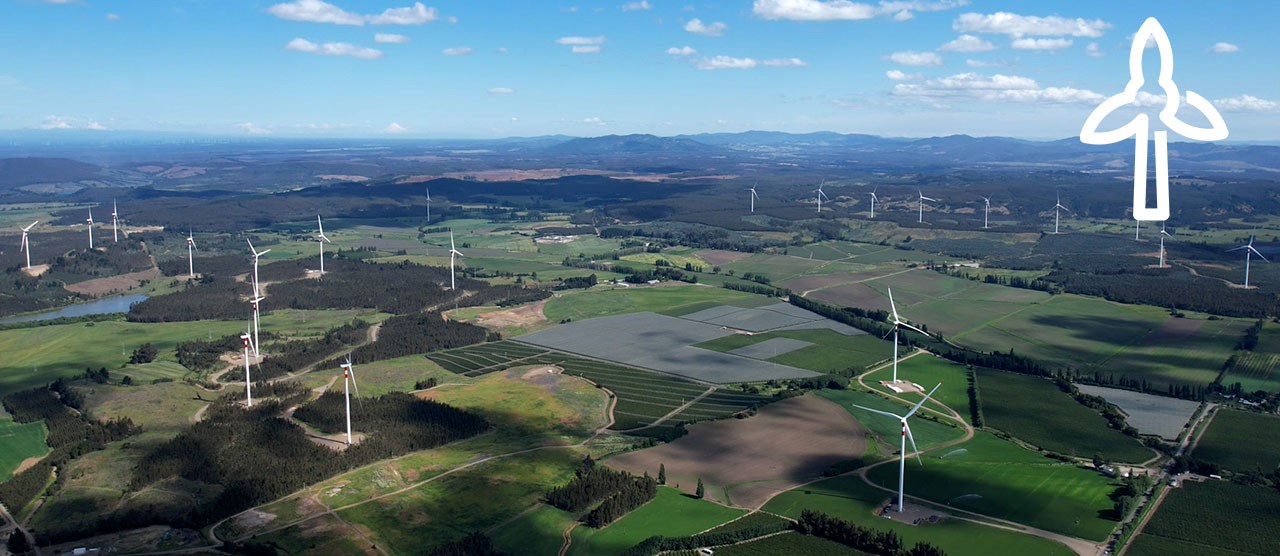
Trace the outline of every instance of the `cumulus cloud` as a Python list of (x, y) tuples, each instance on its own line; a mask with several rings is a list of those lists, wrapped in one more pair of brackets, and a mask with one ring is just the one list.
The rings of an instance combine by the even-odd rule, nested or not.
[(593, 37), (571, 36), (558, 38), (555, 42), (562, 45), (592, 45), (603, 44), (606, 39), (602, 36)]
[(380, 14), (365, 16), (369, 23), (376, 25), (419, 25), (438, 19), (438, 12), (435, 8), (426, 6), (417, 1), (413, 6), (387, 9)]
[(1218, 42), (1211, 47), (1210, 51), (1214, 53), (1234, 53), (1239, 51), (1239, 47), (1235, 44), (1224, 42)]
[(766, 59), (761, 62), (765, 67), (804, 67), (808, 66), (808, 63), (798, 58), (792, 57), (793, 58), (770, 59)]
[(814, 21), (863, 20), (885, 15), (892, 15), (893, 19), (900, 21), (912, 19), (915, 12), (927, 12), (948, 10), (968, 4), (968, 0), (928, 0), (881, 1), (876, 5), (846, 0), (755, 0), (753, 4), (753, 13), (761, 18), (771, 20)]
[(721, 55), (708, 58), (703, 58), (696, 61), (695, 66), (700, 69), (705, 70), (734, 69), (751, 69), (759, 66), (772, 67), (803, 67), (809, 64), (798, 58), (784, 58), (759, 60), (748, 57), (734, 57)]
[(923, 52), (905, 51), (891, 54), (885, 58), (897, 64), (909, 66), (939, 66), (943, 65), (943, 60), (938, 54), (931, 52)]
[(909, 74), (895, 69), (886, 71), (886, 77), (891, 80), (896, 81), (906, 81), (918, 79), (923, 76), (920, 74)]
[(494, 87), (487, 90), (488, 94), (497, 94), (501, 95), (512, 94), (515, 92), (514, 89), (506, 87)]
[(696, 54), (697, 50), (687, 45), (679, 48), (673, 47), (668, 48), (666, 52), (670, 55), (679, 56), (688, 56)]
[(951, 41), (940, 46), (938, 50), (943, 51), (966, 52), (964, 53), (989, 51), (997, 48), (990, 42), (973, 35), (964, 34)]
[(926, 80), (918, 84), (902, 83), (894, 86), (893, 94), (906, 97), (915, 97), (933, 101), (958, 98), (997, 102), (1026, 102), (1081, 103), (1087, 104), (1101, 102), (1106, 97), (1093, 91), (1065, 87), (1042, 87), (1034, 80), (1026, 77), (996, 74), (988, 76), (970, 72), (945, 77)]
[(988, 61), (972, 59), (967, 59), (965, 64), (969, 67), (979, 68), (982, 67), (1003, 67), (1011, 65), (1005, 60), (994, 60)]
[(1081, 18), (1070, 19), (1057, 16), (1040, 17), (1036, 16), (1027, 16), (1006, 12), (999, 12), (992, 14), (964, 13), (953, 21), (953, 30), (960, 32), (971, 32), (1009, 35), (1014, 37), (1033, 36), (1051, 36), (1100, 37), (1104, 31), (1111, 28), (1111, 24), (1100, 19), (1088, 20)]
[(722, 35), (727, 26), (724, 22), (716, 22), (709, 24), (704, 24), (699, 18), (695, 18), (685, 23), (684, 30), (692, 33), (718, 37)]
[(1073, 40), (1061, 38), (1033, 38), (1025, 37), (1016, 39), (1011, 42), (1011, 48), (1019, 50), (1045, 50), (1054, 51), (1069, 47), (1073, 44)]
[(362, 59), (377, 59), (383, 56), (382, 52), (375, 49), (339, 42), (333, 42), (318, 44), (302, 38), (295, 38), (284, 46), (288, 50), (331, 56), (347, 56)]
[(651, 5), (646, 0), (642, 0), (637, 2), (629, 2), (622, 5), (621, 8), (624, 11), (647, 10), (651, 9)]
[(109, 130), (108, 128), (96, 121), (82, 118), (68, 116), (54, 115), (50, 115), (45, 117), (43, 121), (38, 127), (45, 130), (64, 130), (81, 129), (101, 131)]
[(398, 44), (410, 42), (410, 38), (404, 35), (388, 33), (375, 33), (375, 41), (379, 43), (393, 43)]
[(602, 126), (607, 125), (605, 121), (598, 117), (588, 117), (583, 119), (583, 123), (589, 125)]
[(1099, 58), (1105, 55), (1101, 52), (1099, 44), (1094, 42), (1086, 46), (1085, 52), (1089, 57)]
[(401, 134), (405, 133), (409, 131), (409, 129), (397, 123), (392, 122), (383, 130), (385, 133), (392, 134)]
[(259, 126), (251, 122), (245, 122), (237, 124), (233, 126), (251, 135), (267, 135), (273, 132), (267, 127)]
[(111, 22), (117, 21), (121, 19), (121, 16), (117, 14), (113, 13), (109, 13), (104, 16), (107, 21), (113, 21)]
[(1280, 102), (1272, 101), (1263, 99), (1246, 94), (1237, 97), (1218, 99), (1212, 102), (1217, 108), (1228, 111), (1274, 111), (1280, 108)]
[(442, 54), (446, 56), (464, 56), (469, 55), (473, 53), (473, 49), (470, 47), (450, 47), (442, 50)]
[(437, 10), (416, 2), (412, 6), (386, 9), (381, 14), (363, 15), (345, 10), (333, 4), (320, 0), (296, 0), (270, 6), (266, 12), (285, 20), (360, 26), (366, 23), (377, 25), (417, 25), (436, 20), (438, 16)]
[(571, 47), (571, 52), (574, 54), (592, 54), (601, 52), (602, 48), (600, 45), (576, 45)]

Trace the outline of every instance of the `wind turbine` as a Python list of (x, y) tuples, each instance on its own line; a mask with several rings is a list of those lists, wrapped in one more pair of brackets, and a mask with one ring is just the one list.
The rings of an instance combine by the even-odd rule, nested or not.
[(351, 423), (350, 390), (354, 389), (358, 397), (358, 386), (355, 381), (352, 362), (349, 353), (345, 362), (340, 365), (344, 372), (344, 393), (346, 416), (346, 437), (348, 446), (352, 444)]
[(825, 178), (819, 186), (815, 191), (817, 202), (817, 211), (820, 213), (822, 209), (821, 206), (823, 198), (826, 198), (829, 202), (830, 198), (825, 193), (822, 188), (825, 183)]
[(906, 449), (907, 440), (910, 440), (913, 451), (922, 467), (923, 464), (907, 420), (915, 414), (940, 386), (940, 382), (921, 400), (904, 415), (900, 416), (890, 412), (878, 410), (858, 405), (851, 404), (855, 407), (878, 414), (898, 419), (902, 428), (899, 472), (897, 512), (902, 513), (904, 505), (904, 484)]
[(255, 359), (260, 359), (259, 327), (259, 316), (260, 302), (265, 298), (258, 296), (250, 299), (252, 311), (253, 329), (253, 348)]
[(1173, 236), (1166, 231), (1164, 223), (1162, 221), (1162, 226), (1160, 232), (1160, 257), (1159, 268), (1165, 268), (1165, 257), (1166, 253), (1164, 245), (1164, 241), (1166, 236), (1172, 238)]
[(901, 320), (898, 314), (892, 297), (891, 288), (887, 288), (889, 300), (891, 304), (893, 332), (894, 337), (893, 346), (893, 369), (892, 382), (897, 384), (898, 352), (898, 338), (900, 329), (904, 327), (924, 335), (930, 338), (930, 334)]
[(267, 249), (260, 252), (254, 248), (250, 240), (247, 237), (246, 240), (253, 256), (253, 279), (254, 297), (256, 298), (260, 297), (258, 276), (259, 257), (267, 253), (272, 249)]
[(991, 209), (990, 197), (983, 196), (984, 201), (985, 205), (984, 212), (984, 224), (983, 228), (988, 230), (989, 215), (990, 207)]
[(1055, 222), (1054, 235), (1059, 234), (1059, 228), (1060, 210), (1065, 210), (1072, 214), (1075, 214), (1071, 210), (1064, 206), (1060, 202), (1060, 194), (1059, 194), (1054, 208), (1055, 218)]
[(323, 246), (325, 242), (332, 243), (324, 233), (320, 216), (317, 215), (318, 232), (317, 239), (320, 251), (320, 267), (319, 271), (322, 276), (324, 274), (323, 253)]
[(425, 188), (426, 192), (426, 217), (428, 224), (431, 219), (431, 200), (429, 192), (429, 187)]
[(751, 209), (751, 213), (754, 213), (754, 205), (755, 201), (759, 198), (756, 189), (756, 184), (752, 184), (754, 185), (749, 189), (750, 193)]
[(189, 275), (191, 279), (194, 279), (193, 252), (196, 248), (192, 233), (189, 228), (189, 234), (187, 241), (189, 264)]
[(450, 289), (452, 290), (456, 288), (455, 273), (454, 269), (455, 265), (455, 257), (461, 257), (464, 255), (456, 250), (455, 246), (453, 233), (450, 228), (450, 258), (451, 284)]
[(876, 192), (878, 190), (878, 186), (870, 193), (871, 201), (870, 218), (875, 218), (875, 204), (878, 199)]
[(241, 335), (244, 351), (245, 375), (246, 397), (246, 403), (247, 407), (252, 407), (250, 372), (249, 356), (251, 345), (251, 338), (248, 331)]
[(924, 201), (928, 201), (937, 202), (937, 199), (930, 198), (923, 196), (922, 191), (918, 190), (919, 198), (919, 213), (918, 222), (923, 224), (923, 209)]
[(31, 269), (30, 254), (30, 249), (28, 236), (29, 232), (38, 222), (37, 220), (31, 224), (23, 228), (22, 229), (22, 233), (20, 245), (20, 251), (25, 252), (26, 256), (26, 268)]
[(93, 221), (91, 207), (88, 211), (88, 217), (86, 221), (88, 228), (89, 249), (91, 250), (94, 248), (93, 243)]
[(1251, 234), (1249, 242), (1245, 245), (1229, 249), (1227, 252), (1241, 250), (1245, 250), (1246, 254), (1246, 262), (1244, 286), (1247, 290), (1249, 286), (1249, 275), (1250, 261), (1252, 254), (1257, 254), (1264, 262), (1270, 262), (1253, 246), (1255, 237)]
[(112, 218), (113, 228), (113, 242), (118, 242), (118, 212), (115, 198), (113, 200), (113, 210), (111, 214)]

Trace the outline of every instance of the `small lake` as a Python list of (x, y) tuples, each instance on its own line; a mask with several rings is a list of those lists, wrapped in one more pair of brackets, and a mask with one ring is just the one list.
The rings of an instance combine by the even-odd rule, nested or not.
[(148, 296), (141, 294), (132, 294), (105, 298), (86, 303), (72, 305), (54, 310), (8, 318), (0, 320), (0, 324), (7, 324), (46, 320), (68, 317), (77, 317), (91, 315), (127, 312), (132, 304), (147, 299)]

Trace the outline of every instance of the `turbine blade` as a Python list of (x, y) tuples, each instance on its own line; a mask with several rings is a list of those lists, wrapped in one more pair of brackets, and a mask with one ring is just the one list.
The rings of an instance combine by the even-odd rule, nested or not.
[(884, 416), (890, 417), (901, 420), (902, 417), (892, 413), (863, 406), (855, 404), (851, 404), (851, 406)]
[(321, 219), (319, 215), (317, 215), (317, 221), (318, 225), (319, 233), (322, 237), (324, 235), (322, 223)]
[(1258, 256), (1265, 262), (1269, 262), (1269, 260), (1264, 256), (1255, 248), (1251, 245), (1247, 247), (1249, 248), (1249, 250)]
[(891, 304), (892, 313), (896, 326), (900, 321), (893, 299), (891, 289), (887, 287), (888, 296)]
[[(907, 424), (905, 419), (903, 419), (903, 424), (906, 435), (911, 445), (913, 451), (920, 465), (923, 466), (923, 462), (909, 425)], [(904, 453), (901, 457), (905, 457)]]
[(1245, 249), (1251, 249), (1251, 245), (1244, 245), (1226, 250), (1226, 252), (1231, 252), (1240, 250)]
[(933, 394), (941, 386), (941, 382), (940, 382), (902, 418), (906, 419), (910, 417), (916, 413), (928, 400)]
[(927, 337), (932, 337), (932, 335), (912, 325), (905, 322), (901, 322), (897, 325), (907, 328), (923, 335)]

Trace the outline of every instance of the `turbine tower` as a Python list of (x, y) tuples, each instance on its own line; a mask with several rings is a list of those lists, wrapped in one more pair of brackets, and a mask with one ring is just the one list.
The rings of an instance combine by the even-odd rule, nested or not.
[(877, 195), (878, 187), (870, 193), (871, 200), (870, 211), (870, 218), (875, 218), (875, 205), (878, 199)]
[(191, 279), (195, 279), (193, 263), (193, 252), (196, 248), (192, 233), (189, 229), (189, 234), (187, 241), (189, 264), (189, 276)]
[(991, 206), (990, 197), (983, 196), (984, 201), (985, 205), (984, 212), (984, 224), (983, 229), (989, 229), (989, 213)]
[(1159, 268), (1165, 268), (1165, 257), (1166, 253), (1164, 245), (1165, 237), (1173, 238), (1173, 236), (1166, 231), (1164, 223), (1162, 221), (1162, 226), (1160, 232), (1160, 257)]
[(907, 456), (906, 447), (907, 441), (910, 440), (913, 451), (919, 462), (923, 465), (920, 455), (907, 420), (915, 414), (940, 386), (940, 382), (919, 402), (904, 415), (900, 416), (896, 414), (853, 404), (854, 407), (899, 420), (902, 428), (899, 471), (897, 512), (902, 513), (904, 505), (904, 488), (905, 460)]
[(324, 233), (320, 216), (318, 214), (317, 217), (318, 230), (317, 240), (319, 244), (320, 256), (320, 267), (319, 271), (322, 276), (324, 273), (324, 268), (323, 247), (325, 242), (332, 243)]
[(429, 224), (431, 220), (431, 200), (429, 192), (429, 187), (425, 188), (426, 198), (426, 219)]
[(756, 186), (755, 184), (749, 189), (750, 193), (751, 209), (750, 208), (751, 213), (754, 213), (754, 205), (755, 201), (759, 198), (756, 190)]
[(825, 183), (825, 179), (815, 191), (815, 195), (817, 200), (817, 212), (821, 213), (822, 207), (822, 201), (825, 197), (829, 202), (830, 198), (825, 193), (822, 188)]
[(937, 202), (937, 199), (935, 199), (923, 196), (922, 191), (918, 190), (919, 200), (919, 213), (918, 222), (923, 224), (923, 211), (924, 201), (928, 201)]
[(113, 228), (113, 242), (118, 242), (118, 212), (116, 202), (113, 198), (113, 210), (111, 214), (112, 218)]
[(1054, 235), (1059, 234), (1059, 228), (1060, 210), (1065, 210), (1070, 213), (1075, 214), (1071, 210), (1064, 206), (1060, 202), (1060, 195), (1058, 195), (1056, 203), (1054, 207), (1055, 218), (1055, 222)]
[(241, 337), (244, 350), (245, 375), (246, 397), (246, 403), (247, 407), (252, 407), (250, 372), (250, 368), (249, 357), (251, 345), (251, 337), (247, 330)]
[(22, 229), (22, 233), (20, 245), (20, 251), (25, 252), (26, 256), (26, 267), (28, 270), (31, 268), (29, 239), (28, 238), (29, 232), (38, 222), (37, 220), (31, 224), (23, 228)]
[(93, 221), (91, 207), (88, 211), (88, 218), (86, 219), (88, 230), (89, 248), (91, 251), (94, 247), (93, 242)]
[(250, 240), (247, 237), (246, 240), (253, 256), (253, 281), (254, 297), (256, 298), (260, 297), (260, 292), (259, 288), (258, 275), (259, 258), (270, 251), (272, 249), (267, 249), (260, 252), (254, 248)]
[(455, 246), (453, 233), (450, 228), (450, 258), (451, 284), (450, 289), (452, 290), (456, 288), (455, 268), (455, 257), (461, 257), (464, 255), (456, 250)]
[(898, 352), (898, 341), (900, 329), (904, 327), (924, 335), (930, 338), (930, 334), (901, 320), (897, 312), (892, 296), (891, 288), (887, 288), (889, 300), (891, 304), (893, 333), (894, 338), (893, 343), (893, 367), (892, 382), (897, 384)]
[(354, 376), (353, 367), (350, 354), (348, 354), (345, 362), (340, 365), (344, 372), (344, 394), (346, 417), (346, 442), (349, 447), (352, 443), (351, 413), (350, 400), (350, 390), (354, 389), (358, 397), (358, 388)]
[(256, 296), (250, 300), (252, 310), (253, 330), (253, 349), (255, 360), (260, 360), (259, 324), (259, 316), (260, 302), (265, 298)]
[(1245, 289), (1249, 288), (1249, 278), (1250, 260), (1252, 255), (1256, 254), (1265, 262), (1270, 262), (1253, 246), (1255, 237), (1251, 234), (1248, 244), (1230, 249), (1227, 252), (1241, 250), (1245, 250), (1246, 254), (1246, 262), (1244, 284)]

